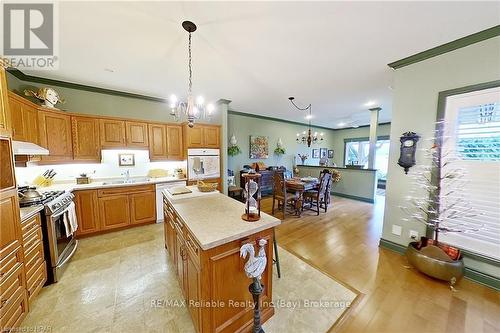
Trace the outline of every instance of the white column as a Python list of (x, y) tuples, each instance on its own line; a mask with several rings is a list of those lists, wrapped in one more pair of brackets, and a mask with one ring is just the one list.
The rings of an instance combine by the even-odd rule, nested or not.
[(227, 184), (227, 180), (228, 158), (227, 154), (228, 146), (228, 112), (230, 100), (221, 99), (217, 101), (217, 110), (220, 114), (221, 124), (221, 134), (220, 132), (221, 146), (220, 150), (221, 156), (221, 167), (222, 189), (222, 193), (227, 194), (228, 187)]
[(369, 144), (368, 167), (370, 169), (374, 169), (375, 167), (376, 150), (377, 136), (377, 131), (379, 112), (381, 109), (380, 107), (370, 108), (370, 125)]

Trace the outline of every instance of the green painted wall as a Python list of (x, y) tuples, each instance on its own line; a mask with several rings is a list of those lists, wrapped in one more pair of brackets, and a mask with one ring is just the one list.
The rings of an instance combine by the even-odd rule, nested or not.
[[(234, 134), (243, 153), (236, 156), (228, 156), (228, 168), (234, 171), (238, 179), (239, 171), (244, 165), (259, 161), (263, 161), (268, 166), (284, 166), (289, 169), (293, 166), (294, 160), (298, 153), (312, 155), (312, 148), (329, 148), (332, 141), (333, 130), (317, 129), (313, 129), (324, 133), (324, 143), (315, 145), (310, 148), (305, 145), (296, 143), (296, 133), (301, 132), (307, 128), (307, 125), (298, 125), (279, 121), (275, 121), (249, 116), (236, 115), (230, 113), (228, 116), (228, 140)], [(266, 159), (249, 159), (249, 147), (250, 135), (257, 135), (268, 136), (270, 156)], [(279, 138), (281, 138), (287, 154), (278, 157), (273, 153)], [(308, 164), (318, 164), (319, 159), (313, 159), (309, 158), (306, 162)]]
[[(168, 122), (173, 122), (174, 120), (169, 114), (169, 110), (164, 103), (146, 100), (92, 92), (69, 88), (56, 86), (49, 86), (55, 89), (67, 103), (58, 105), (59, 108), (72, 112), (86, 114), (121, 117), (144, 120)], [(7, 72), (8, 88), (13, 91), (24, 96), (23, 90), (27, 89), (36, 90), (42, 86), (47, 86), (37, 83), (25, 82), (18, 79), (11, 74)], [(221, 124), (221, 118), (217, 112), (210, 123)], [(36, 99), (25, 97), (35, 102), (39, 103)]]
[[(425, 235), (425, 226), (415, 221), (405, 221), (406, 216), (398, 207), (403, 206), (407, 201), (406, 197), (410, 195), (424, 195), (424, 191), (414, 184), (414, 173), (418, 169), (412, 168), (406, 176), (401, 168), (396, 164), (399, 157), (399, 136), (406, 131), (414, 131), (422, 137), (418, 144), (418, 148), (429, 148), (431, 142), (425, 139), (433, 137), (437, 112), (438, 92), (500, 79), (500, 37), (496, 37), (396, 70), (394, 81), (394, 94), (391, 129), (391, 142), (386, 194), (386, 201), (383, 232), (382, 238), (406, 246), (410, 240), (408, 234), (410, 229), (417, 230), (421, 235)], [(500, 278), (500, 267), (478, 262), (473, 260), (467, 260), (467, 265), (481, 272), (495, 276)], [(417, 165), (430, 164), (429, 160), (424, 157), (424, 152), (420, 149), (416, 155)], [(401, 225), (403, 229), (402, 236), (392, 235), (391, 230), (393, 224)]]
[[(306, 162), (306, 164), (313, 165), (319, 165), (319, 159), (312, 159), (312, 148), (322, 148), (335, 149), (333, 161), (339, 166), (343, 166), (344, 144), (344, 139), (351, 138), (365, 137), (369, 136), (369, 127), (363, 127), (355, 129), (336, 130), (332, 130), (316, 128), (314, 130), (324, 133), (324, 142), (319, 144), (313, 145), (309, 148), (305, 145), (296, 143), (296, 133), (301, 132), (307, 128), (307, 125), (301, 125), (275, 120), (264, 119), (257, 117), (229, 113), (228, 118), (228, 139), (234, 134), (238, 141), (238, 146), (242, 149), (242, 153), (236, 156), (228, 156), (228, 168), (237, 174), (242, 169), (243, 165), (250, 164), (259, 160), (249, 159), (249, 139), (250, 135), (261, 135), (269, 137), (269, 142), (270, 158), (261, 160), (268, 166), (280, 165), (291, 168), (298, 153), (303, 154), (308, 154), (310, 158)], [(282, 140), (287, 153), (279, 158), (273, 152), (276, 147), (277, 142), (280, 137)], [(381, 135), (389, 135), (390, 125), (379, 125)]]

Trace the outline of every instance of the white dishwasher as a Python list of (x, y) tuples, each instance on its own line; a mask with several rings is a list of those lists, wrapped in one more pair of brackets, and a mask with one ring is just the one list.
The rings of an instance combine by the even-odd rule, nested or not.
[(165, 189), (173, 187), (186, 186), (186, 181), (184, 180), (180, 180), (178, 181), (174, 181), (166, 183), (157, 183), (156, 186), (156, 204), (157, 218), (156, 223), (160, 223), (164, 221), (163, 206), (163, 196), (162, 191)]

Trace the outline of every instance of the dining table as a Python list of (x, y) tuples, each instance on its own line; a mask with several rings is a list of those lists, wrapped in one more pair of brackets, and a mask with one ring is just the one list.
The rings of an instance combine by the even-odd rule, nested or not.
[(309, 177), (303, 178), (294, 177), (285, 181), (286, 189), (287, 192), (295, 192), (295, 212), (296, 216), (300, 217), (301, 216), (304, 197), (303, 195), (305, 191), (316, 189), (318, 185), (318, 179)]

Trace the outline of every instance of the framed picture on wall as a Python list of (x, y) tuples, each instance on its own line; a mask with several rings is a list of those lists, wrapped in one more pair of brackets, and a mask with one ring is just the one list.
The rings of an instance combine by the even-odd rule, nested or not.
[(327, 148), (321, 148), (320, 151), (320, 158), (326, 158), (327, 156), (327, 150), (328, 152)]
[(119, 166), (135, 166), (135, 156), (134, 154), (130, 154), (126, 153), (128, 154), (119, 154), (118, 156), (119, 162)]
[(269, 150), (268, 137), (266, 136), (257, 136), (251, 135), (250, 138), (250, 152), (249, 157), (252, 159), (264, 159), (269, 157)]
[(328, 150), (328, 158), (333, 158), (334, 156), (334, 150)]
[(312, 149), (312, 158), (320, 158), (320, 150), (318, 149)]

